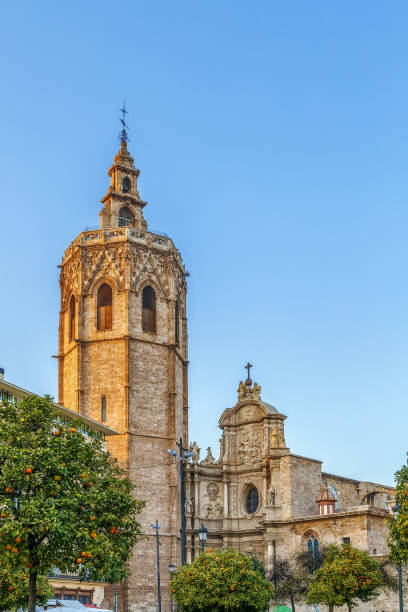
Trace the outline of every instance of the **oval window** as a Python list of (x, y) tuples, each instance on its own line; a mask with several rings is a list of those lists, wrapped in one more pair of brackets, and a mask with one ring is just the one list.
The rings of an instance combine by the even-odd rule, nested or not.
[(246, 496), (245, 503), (245, 508), (247, 513), (250, 514), (254, 514), (257, 510), (259, 506), (259, 496), (258, 491), (255, 487), (251, 487), (248, 491)]

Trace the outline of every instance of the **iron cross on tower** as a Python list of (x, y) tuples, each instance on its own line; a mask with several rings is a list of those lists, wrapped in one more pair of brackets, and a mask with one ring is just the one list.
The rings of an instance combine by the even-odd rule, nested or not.
[(249, 386), (253, 385), (252, 384), (252, 381), (250, 377), (250, 369), (254, 366), (248, 362), (246, 366), (245, 367), (248, 371), (248, 376), (245, 384)]
[(128, 141), (128, 137), (126, 129), (128, 128), (128, 127), (125, 120), (125, 115), (129, 113), (126, 109), (125, 105), (125, 101), (124, 99), (122, 109), (119, 109), (122, 114), (122, 118), (119, 119), (122, 124), (122, 129), (120, 133), (119, 137), (122, 143), (126, 144)]

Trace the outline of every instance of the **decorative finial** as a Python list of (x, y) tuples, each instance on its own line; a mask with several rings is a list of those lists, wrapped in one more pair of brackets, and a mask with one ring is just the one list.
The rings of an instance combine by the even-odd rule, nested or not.
[(122, 145), (126, 145), (129, 139), (127, 133), (126, 129), (128, 129), (128, 127), (125, 120), (125, 115), (129, 113), (126, 109), (125, 104), (125, 99), (124, 99), (122, 108), (118, 110), (122, 113), (122, 118), (119, 119), (122, 125), (122, 129), (119, 135), (119, 139), (120, 139)]
[(246, 366), (245, 367), (248, 371), (248, 376), (246, 382), (245, 380), (245, 384), (248, 386), (250, 386), (252, 385), (252, 381), (250, 377), (250, 369), (254, 366), (248, 362)]

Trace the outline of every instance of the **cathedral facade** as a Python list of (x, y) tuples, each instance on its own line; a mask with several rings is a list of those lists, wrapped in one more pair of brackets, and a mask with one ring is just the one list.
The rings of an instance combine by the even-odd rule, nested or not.
[[(140, 541), (129, 564), (130, 578), (117, 588), (120, 612), (157, 612), (156, 550), (152, 525), (157, 519), (159, 526), (163, 610), (169, 610), (168, 565), (181, 565), (180, 523), (185, 514), (187, 561), (191, 561), (200, 550), (198, 530), (203, 521), (208, 529), (208, 545), (218, 548), (232, 546), (243, 552), (255, 554), (270, 571), (276, 562), (304, 549), (317, 556), (320, 545), (348, 542), (379, 557), (387, 554), (386, 524), (394, 494), (392, 488), (323, 473), (321, 462), (292, 454), (285, 442), (285, 416), (262, 399), (260, 386), (249, 378), (239, 384), (237, 403), (222, 413), (219, 422), (222, 433), (219, 458), (214, 458), (210, 448), (201, 459), (198, 443), (190, 443), (191, 461), (180, 459), (188, 445), (188, 346), (186, 300), (186, 271), (179, 253), (169, 237), (149, 231), (143, 212), (146, 203), (140, 198), (137, 184), (139, 173), (127, 148), (126, 138), (122, 138), (121, 147), (108, 172), (111, 182), (100, 213), (100, 230), (82, 232), (68, 247), (62, 259), (60, 279), (61, 301), (59, 332), (59, 403), (120, 433), (108, 440), (109, 449), (124, 467), (136, 486), (136, 496), (147, 503), (141, 518), (142, 529), (149, 537)], [(180, 461), (185, 467), (185, 509), (180, 504)], [(105, 606), (112, 606), (113, 588), (105, 587)]]

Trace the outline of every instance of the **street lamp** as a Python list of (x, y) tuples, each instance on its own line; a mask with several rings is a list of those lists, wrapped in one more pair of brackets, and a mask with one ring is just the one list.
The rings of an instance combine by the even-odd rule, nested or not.
[[(169, 567), (170, 579), (172, 579), (174, 571), (175, 571), (175, 566), (171, 563), (170, 562)], [(173, 597), (172, 590), (170, 587), (170, 598), (171, 596), (170, 605), (170, 612), (173, 612)]]
[[(400, 563), (398, 566), (399, 594), (399, 612), (403, 612), (403, 601), (402, 580), (402, 567)], [(392, 507), (392, 511), (395, 518), (396, 520), (398, 517), (398, 515), (401, 509), (401, 505), (397, 503), (397, 504)]]
[(190, 459), (192, 456), (192, 451), (184, 451), (182, 437), (180, 437), (179, 452), (179, 457), (177, 457), (177, 453), (171, 449), (167, 449), (169, 453), (172, 457), (180, 462), (180, 489), (181, 523), (181, 564), (185, 566), (186, 560), (186, 527), (185, 504), (185, 496), (184, 473), (184, 461)]
[(200, 543), (201, 543), (201, 549), (204, 553), (205, 543), (207, 540), (207, 528), (205, 527), (203, 521), (202, 523), (198, 530)]
[(157, 569), (158, 596), (158, 611), (161, 612), (161, 597), (160, 576), (160, 571), (159, 548), (159, 544), (160, 546), (159, 537), (159, 532), (160, 526), (158, 523), (157, 518), (155, 524), (151, 524), (151, 527), (155, 530), (156, 544)]

